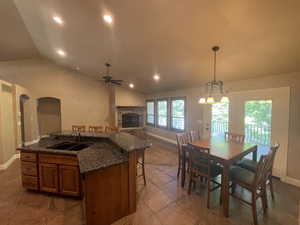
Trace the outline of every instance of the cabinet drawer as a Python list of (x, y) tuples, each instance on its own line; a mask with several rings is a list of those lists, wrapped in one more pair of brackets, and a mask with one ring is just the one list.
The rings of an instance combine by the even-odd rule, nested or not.
[(35, 153), (29, 153), (21, 152), (21, 160), (23, 161), (32, 162), (36, 162), (37, 160), (37, 154)]
[(77, 166), (78, 164), (77, 156), (60, 155), (48, 154), (39, 154), (39, 162), (42, 163), (49, 163), (65, 165), (72, 165)]
[(21, 164), (21, 166), (22, 174), (27, 175), (33, 176), (37, 176), (38, 175), (37, 164), (35, 163), (30, 162), (26, 162), (22, 161)]
[(36, 190), (40, 189), (38, 187), (38, 178), (36, 177), (24, 175), (22, 175), (22, 183), (24, 188), (32, 190)]

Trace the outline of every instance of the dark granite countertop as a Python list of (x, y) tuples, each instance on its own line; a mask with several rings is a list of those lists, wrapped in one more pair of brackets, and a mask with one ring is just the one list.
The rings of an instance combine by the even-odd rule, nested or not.
[[(151, 146), (151, 144), (149, 141), (145, 140), (124, 132), (112, 133), (99, 133), (83, 132), (79, 134), (81, 138), (89, 137), (90, 138), (105, 138), (110, 140), (114, 143), (116, 144), (124, 150), (128, 152), (136, 150), (141, 149), (147, 148)], [(74, 137), (77, 135), (73, 132), (69, 131), (62, 131), (64, 132), (55, 133), (50, 136), (55, 136), (59, 137), (63, 136), (68, 137)]]
[(103, 168), (123, 163), (128, 161), (128, 152), (132, 151), (146, 148), (151, 146), (151, 143), (149, 141), (143, 140), (132, 135), (125, 133), (100, 133), (96, 134), (88, 133), (80, 133), (80, 143), (84, 143), (87, 142), (92, 143), (90, 146), (80, 151), (58, 150), (50, 148), (48, 147), (65, 141), (79, 141), (78, 137), (71, 132), (62, 132), (60, 133), (52, 134), (50, 137), (41, 139), (38, 143), (23, 147), (17, 149), (23, 152), (38, 152), (55, 154), (76, 155), (78, 158), (79, 163), (80, 173), (84, 173)]

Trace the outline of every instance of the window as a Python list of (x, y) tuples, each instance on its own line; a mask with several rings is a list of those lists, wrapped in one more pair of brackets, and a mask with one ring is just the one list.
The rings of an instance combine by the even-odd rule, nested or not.
[(162, 100), (158, 100), (157, 103), (157, 125), (158, 127), (162, 127), (167, 128), (168, 124), (168, 100), (166, 99)]
[(173, 98), (171, 101), (171, 129), (182, 131), (186, 130), (185, 129), (186, 123), (185, 125), (186, 109), (186, 99), (184, 98)]
[(146, 104), (147, 110), (147, 116), (146, 123), (150, 125), (154, 125), (155, 123), (155, 105), (153, 100), (149, 100), (149, 102), (148, 100)]

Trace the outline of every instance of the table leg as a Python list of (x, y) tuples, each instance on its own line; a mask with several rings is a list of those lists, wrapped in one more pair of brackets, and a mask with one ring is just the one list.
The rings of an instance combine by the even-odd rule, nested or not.
[(253, 156), (252, 154), (253, 160), (253, 161), (257, 162), (257, 149), (258, 151), (257, 146), (253, 147), (256, 149), (253, 151)]
[(222, 187), (222, 194), (223, 212), (225, 217), (229, 217), (229, 171), (230, 165), (224, 164), (223, 166), (223, 170)]
[(182, 171), (181, 172), (181, 185), (183, 188), (185, 184), (186, 168), (186, 153), (185, 148), (182, 148), (182, 158), (181, 163), (182, 163), (181, 167)]

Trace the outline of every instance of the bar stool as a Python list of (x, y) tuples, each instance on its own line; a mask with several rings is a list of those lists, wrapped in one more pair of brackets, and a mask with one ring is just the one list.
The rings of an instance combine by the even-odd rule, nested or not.
[(141, 168), (142, 169), (142, 173), (140, 174), (139, 175), (137, 170), (137, 178), (139, 177), (143, 177), (144, 185), (146, 185), (146, 181), (145, 168), (145, 149), (144, 149), (137, 151), (137, 168)]
[(85, 132), (86, 130), (86, 129), (85, 125), (72, 125), (72, 131), (75, 132)]
[(96, 133), (102, 133), (103, 131), (103, 126), (89, 126), (89, 132)]

